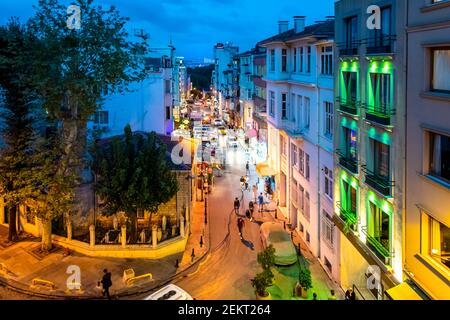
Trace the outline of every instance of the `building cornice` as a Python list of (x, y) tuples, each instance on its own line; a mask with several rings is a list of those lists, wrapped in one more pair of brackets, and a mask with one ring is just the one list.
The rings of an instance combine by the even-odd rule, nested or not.
[(407, 33), (413, 33), (420, 32), (437, 30), (441, 29), (450, 28), (450, 20), (446, 21), (440, 22), (437, 23), (425, 24), (420, 25), (410, 26), (406, 28)]

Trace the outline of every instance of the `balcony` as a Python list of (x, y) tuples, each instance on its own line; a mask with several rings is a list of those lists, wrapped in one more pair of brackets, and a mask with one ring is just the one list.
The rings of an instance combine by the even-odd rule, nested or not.
[(355, 41), (338, 43), (337, 46), (339, 50), (339, 55), (342, 56), (357, 56), (358, 54), (358, 49), (361, 43), (361, 41), (359, 40), (353, 40)]
[(391, 105), (385, 104), (381, 104), (374, 106), (365, 104), (364, 108), (366, 109), (366, 114), (365, 119), (375, 123), (377, 123), (384, 126), (388, 126), (392, 125), (391, 116), (395, 115), (395, 110)]
[(346, 209), (342, 206), (341, 202), (336, 202), (336, 205), (339, 210), (340, 214), (340, 217), (345, 224), (346, 225), (348, 225), (350, 229), (356, 232), (357, 232), (357, 228), (358, 220), (357, 213)]
[(339, 104), (339, 110), (346, 113), (357, 116), (358, 114), (358, 108), (357, 108), (360, 103), (357, 101), (353, 99), (347, 99), (339, 97), (336, 98), (338, 99), (336, 99)]
[(339, 164), (346, 169), (355, 174), (359, 173), (358, 172), (358, 164), (357, 159), (350, 157), (345, 154), (340, 150), (338, 149), (336, 152), (339, 158)]
[(389, 178), (381, 175), (377, 174), (369, 169), (368, 170), (367, 165), (363, 165), (362, 167), (361, 165), (362, 170), (365, 174), (365, 183), (373, 188), (379, 192), (383, 195), (388, 198), (392, 197), (392, 189), (395, 185), (395, 182), (390, 180)]
[(394, 48), (394, 43), (396, 39), (396, 35), (386, 35), (382, 36), (378, 36), (371, 38), (367, 39), (366, 48), (366, 52), (369, 56), (370, 55), (393, 54)]
[(385, 265), (389, 265), (391, 261), (391, 259), (394, 255), (393, 253), (386, 249), (385, 245), (379, 242), (379, 240), (369, 234), (368, 229), (367, 231), (367, 226), (364, 226), (360, 228), (362, 232), (366, 237), (366, 244), (372, 251)]

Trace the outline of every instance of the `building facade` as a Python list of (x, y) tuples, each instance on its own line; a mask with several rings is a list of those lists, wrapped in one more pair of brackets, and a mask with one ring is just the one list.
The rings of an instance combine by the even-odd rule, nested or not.
[(335, 151), (334, 191), (335, 211), (334, 220), (339, 229), (340, 257), (340, 283), (343, 288), (353, 287), (360, 299), (385, 299), (385, 291), (402, 283), (403, 241), (403, 216), (405, 196), (404, 182), (405, 154), (405, 62), (405, 1), (340, 0), (335, 3), (337, 52), (335, 62)]
[(406, 155), (406, 201), (404, 237), (405, 241), (404, 264), (405, 278), (411, 281), (423, 290), (430, 299), (450, 299), (450, 215), (449, 211), (450, 205), (450, 1), (422, 1), (410, 1), (407, 8), (408, 56), (407, 108)]
[(333, 68), (334, 22), (332, 19), (305, 26), (306, 17), (296, 16), (294, 20), (294, 28), (289, 29), (287, 21), (279, 21), (279, 34), (258, 43), (267, 49), (267, 74), (265, 78), (267, 96), (268, 166), (275, 171), (276, 191), (279, 212), (287, 218), (292, 228), (296, 228), (311, 251), (318, 259), (330, 277), (337, 280), (339, 273), (339, 244), (336, 240), (336, 232), (332, 221), (333, 211), (333, 124), (334, 111)]

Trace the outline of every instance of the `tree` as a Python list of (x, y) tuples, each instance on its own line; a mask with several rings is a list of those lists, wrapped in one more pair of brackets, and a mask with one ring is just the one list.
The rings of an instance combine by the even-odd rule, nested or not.
[(31, 194), (33, 186), (30, 173), (30, 159), (33, 153), (35, 134), (33, 126), (35, 118), (35, 96), (31, 85), (32, 73), (29, 62), (33, 60), (32, 51), (35, 40), (33, 36), (25, 26), (21, 25), (17, 19), (11, 19), (6, 26), (0, 26), (0, 83), (2, 100), (0, 114), (3, 125), (1, 129), (3, 144), (0, 151), (0, 190), (8, 209), (9, 232), (8, 241), (14, 241), (18, 239), (16, 222), (19, 205), (24, 203)]
[(155, 133), (133, 134), (129, 125), (124, 128), (124, 136), (116, 137), (111, 141), (95, 146), (93, 169), (97, 176), (95, 189), (104, 202), (104, 214), (114, 214), (123, 210), (131, 222), (131, 240), (135, 241), (137, 234), (137, 210), (149, 210), (152, 214), (157, 212), (160, 204), (168, 202), (178, 191), (178, 185), (175, 174), (171, 171), (167, 161), (167, 151), (165, 146), (158, 138)]
[(267, 247), (257, 255), (257, 261), (260, 265), (263, 271), (259, 273), (254, 277), (256, 278), (251, 279), (252, 285), (255, 289), (258, 295), (262, 297), (267, 297), (268, 295), (267, 290), (266, 292), (267, 287), (271, 286), (273, 281), (274, 276), (270, 268), (275, 265), (275, 248), (271, 245), (270, 245)]
[(269, 269), (273, 266), (275, 265), (275, 248), (272, 246), (274, 245), (270, 245), (267, 247), (257, 255), (257, 260), (258, 262), (264, 270), (268, 270)]
[[(121, 16), (114, 6), (107, 9), (94, 5), (92, 0), (77, 0), (73, 2), (81, 9), (81, 29), (69, 29), (66, 23), (69, 17), (66, 11), (67, 7), (56, 0), (40, 0), (35, 13), (28, 23), (31, 32), (36, 35), (38, 42), (34, 45), (33, 74), (33, 85), (36, 89), (51, 126), (51, 135), (45, 138), (49, 140), (41, 144), (43, 154), (48, 154), (52, 162), (38, 163), (37, 168), (47, 169), (42, 178), (48, 185), (39, 184), (40, 188), (36, 196), (41, 202), (37, 204), (45, 231), (45, 235), (51, 234), (51, 220), (69, 208), (73, 201), (73, 188), (77, 185), (86, 152), (86, 124), (100, 107), (105, 95), (125, 91), (130, 83), (144, 79), (146, 74), (144, 60), (147, 49), (146, 43), (136, 43), (129, 41), (125, 26), (128, 19)], [(51, 247), (51, 243), (45, 243), (44, 247)], [(57, 195), (62, 192), (61, 197)]]

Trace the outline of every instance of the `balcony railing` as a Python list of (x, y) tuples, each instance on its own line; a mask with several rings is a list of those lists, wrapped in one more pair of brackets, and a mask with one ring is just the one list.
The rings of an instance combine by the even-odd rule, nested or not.
[(351, 99), (349, 99), (338, 97), (336, 99), (339, 104), (339, 110), (347, 113), (353, 115), (358, 115), (358, 105), (360, 104), (357, 100)]
[(357, 231), (357, 226), (358, 220), (357, 213), (346, 209), (342, 206), (341, 202), (336, 202), (336, 206), (337, 206), (340, 212), (340, 217), (344, 222), (348, 224), (353, 231)]
[(339, 55), (342, 56), (354, 56), (358, 55), (358, 49), (361, 43), (361, 41), (359, 40), (355, 40), (353, 41), (338, 43), (337, 46), (339, 50)]
[(396, 114), (395, 110), (392, 105), (388, 104), (371, 105), (365, 104), (364, 107), (366, 110), (366, 115), (365, 119), (385, 126), (389, 126), (392, 124), (391, 117)]
[(338, 149), (336, 152), (339, 158), (339, 164), (353, 173), (357, 174), (358, 172), (358, 163), (357, 159), (350, 157), (345, 154), (340, 150)]
[(395, 182), (390, 180), (389, 178), (378, 174), (367, 168), (367, 165), (362, 165), (361, 168), (365, 175), (365, 183), (373, 188), (382, 194), (387, 197), (391, 197), (392, 195), (392, 189), (395, 185)]
[(383, 36), (378, 36), (367, 39), (366, 42), (367, 47), (366, 48), (366, 53), (369, 54), (392, 54), (394, 50), (394, 43), (396, 39), (396, 35), (385, 35)]
[(394, 253), (389, 251), (387, 248), (374, 237), (369, 234), (367, 226), (360, 227), (362, 232), (366, 237), (366, 244), (385, 265), (389, 265), (392, 257), (394, 256)]

